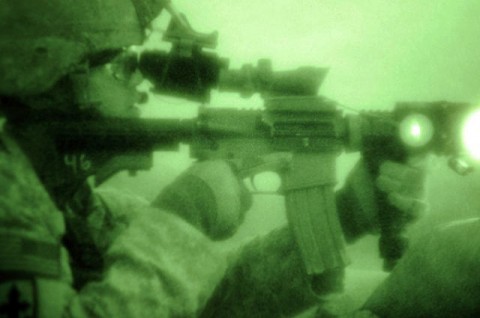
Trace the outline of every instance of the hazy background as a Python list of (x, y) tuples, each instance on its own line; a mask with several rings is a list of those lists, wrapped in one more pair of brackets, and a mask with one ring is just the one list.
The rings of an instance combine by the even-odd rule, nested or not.
[[(260, 58), (271, 58), (275, 70), (284, 70), (306, 65), (329, 67), (330, 71), (320, 91), (321, 94), (357, 109), (391, 109), (397, 101), (431, 101), (440, 100), (480, 102), (480, 1), (382, 0), (302, 0), (241, 1), (225, 0), (174, 0), (174, 5), (187, 16), (194, 29), (201, 32), (220, 31), (217, 55), (229, 58), (231, 67), (236, 68), (245, 63), (255, 63)], [(411, 231), (419, 233), (435, 221), (444, 221), (478, 213), (477, 196), (480, 192), (480, 175), (462, 178), (449, 171), (442, 160), (432, 166), (429, 181), (429, 191), (433, 212)], [(134, 178), (121, 174), (108, 183), (151, 199), (168, 183), (191, 163), (186, 145), (177, 153), (156, 153), (154, 169), (140, 173)], [(282, 197), (257, 195), (246, 222), (233, 241), (240, 242), (252, 236), (265, 232), (285, 222)], [(149, 104), (144, 107), (144, 115), (150, 117), (194, 117), (199, 105), (165, 97), (155, 98), (151, 96)], [(376, 247), (371, 237), (350, 248), (354, 267), (362, 268), (379, 268)], [(257, 97), (244, 100), (233, 94), (220, 94), (213, 92), (211, 106), (254, 108), (261, 107), (262, 101)], [(160, 45), (160, 32), (166, 28), (167, 18), (165, 13), (157, 22), (147, 47), (169, 47)], [(355, 154), (339, 157), (338, 175), (340, 183), (356, 159)]]

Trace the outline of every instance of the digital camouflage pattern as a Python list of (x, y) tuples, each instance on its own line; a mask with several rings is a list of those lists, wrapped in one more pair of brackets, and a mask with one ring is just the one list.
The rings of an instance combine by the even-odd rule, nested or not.
[(56, 243), (64, 232), (64, 225), (61, 212), (57, 210), (55, 205), (41, 184), (27, 158), (23, 153), (17, 143), (6, 135), (4, 132), (0, 132), (0, 217), (2, 220), (2, 226), (13, 232), (20, 231), (24, 232), (32, 239), (40, 238), (48, 240)]
[(156, 0), (96, 0), (80, 1), (58, 0), (2, 0), (0, 7), (0, 95), (14, 96), (38, 94), (47, 90), (61, 77), (73, 71), (88, 58), (106, 51), (116, 50), (133, 45), (140, 45), (144, 38), (144, 29), (151, 20), (159, 14), (164, 1)]
[(222, 160), (209, 160), (194, 164), (177, 178), (174, 182), (166, 187), (152, 202), (152, 206), (172, 211), (197, 228), (213, 240), (225, 239), (232, 236), (243, 222), (245, 214), (252, 204), (252, 197), (241, 180), (239, 180), (232, 168), (228, 163)]
[[(101, 280), (87, 282), (80, 290), (76, 291), (71, 287), (72, 282), (71, 269), (75, 274), (76, 268), (70, 269), (67, 253), (64, 248), (56, 261), (62, 264), (55, 277), (24, 271), (17, 276), (18, 268), (2, 268), (2, 285), (12, 289), (12, 284), (25, 285), (26, 279), (36, 282), (32, 286), (35, 290), (31, 305), (36, 304), (40, 317), (193, 317), (204, 304), (223, 274), (226, 266), (224, 257), (203, 234), (173, 214), (150, 207), (144, 202), (135, 201), (127, 203), (121, 197), (112, 210), (116, 211), (114, 216), (98, 206), (88, 214), (89, 221), (85, 223), (104, 255), (105, 265)], [(28, 162), (14, 142), (3, 135), (3, 149), (0, 153), (1, 163), (0, 167), (1, 187), (0, 200), (2, 209), (0, 235), (23, 237), (37, 241), (45, 241), (60, 248), (64, 225), (62, 214), (56, 208), (39, 182)], [(9, 305), (8, 292), (4, 292), (6, 299), (1, 299), (0, 304)], [(2, 267), (10, 262), (2, 254)], [(29, 299), (24, 292), (18, 296)], [(105, 226), (106, 220), (110, 220), (110, 226)], [(100, 228), (103, 235), (99, 235)]]

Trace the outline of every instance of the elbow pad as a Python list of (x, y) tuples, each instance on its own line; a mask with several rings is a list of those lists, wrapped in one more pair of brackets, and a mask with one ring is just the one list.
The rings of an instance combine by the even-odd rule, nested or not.
[(241, 180), (238, 179), (230, 165), (226, 161), (215, 160), (202, 162), (194, 165), (175, 180), (171, 185), (167, 186), (153, 202), (152, 206), (168, 210), (180, 216), (203, 232), (212, 239), (223, 239), (233, 235), (243, 221), (245, 213), (251, 206), (251, 197)]

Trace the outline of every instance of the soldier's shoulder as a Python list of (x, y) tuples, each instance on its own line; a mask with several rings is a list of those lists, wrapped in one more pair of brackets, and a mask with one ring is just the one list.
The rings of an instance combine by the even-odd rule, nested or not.
[(61, 214), (38, 178), (30, 162), (17, 143), (4, 131), (0, 131), (0, 218), (3, 224), (8, 224), (8, 230), (16, 229), (28, 232), (38, 232), (39, 235), (47, 235), (57, 238), (64, 232), (63, 223), (63, 219)]

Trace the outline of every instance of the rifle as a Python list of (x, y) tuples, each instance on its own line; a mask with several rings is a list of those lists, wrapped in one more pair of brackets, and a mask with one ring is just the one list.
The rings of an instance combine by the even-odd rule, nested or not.
[[(329, 224), (340, 231), (340, 224), (336, 215), (334, 194), (336, 157), (343, 151), (359, 151), (373, 174), (377, 172), (382, 161), (389, 160), (403, 162), (411, 155), (429, 152), (441, 155), (454, 156), (463, 152), (461, 131), (465, 121), (475, 108), (467, 103), (436, 102), (430, 103), (398, 103), (392, 112), (371, 112), (343, 115), (336, 103), (324, 97), (313, 96), (288, 96), (266, 98), (264, 110), (244, 110), (228, 108), (202, 108), (197, 118), (189, 119), (90, 118), (55, 121), (50, 118), (47, 127), (56, 140), (57, 148), (69, 158), (75, 158), (78, 164), (82, 158), (91, 158), (76, 168), (86, 176), (95, 175), (99, 184), (118, 170), (148, 169), (152, 165), (151, 154), (156, 150), (176, 150), (181, 143), (190, 145), (191, 156), (200, 160), (223, 159), (234, 162), (242, 177), (250, 176), (261, 171), (274, 170), (282, 176), (288, 220), (299, 246), (308, 274), (321, 273), (324, 269), (320, 244), (325, 244), (323, 234), (319, 235), (317, 229), (324, 227), (325, 218), (330, 218)], [(404, 225), (398, 218), (400, 211), (388, 204), (385, 195), (377, 190), (376, 195), (389, 208), (380, 213), (380, 251), (386, 262), (385, 267), (392, 268), (406, 248), (406, 242), (402, 235)], [(460, 173), (465, 173), (462, 165), (451, 165)], [(343, 242), (330, 242), (335, 245)]]

